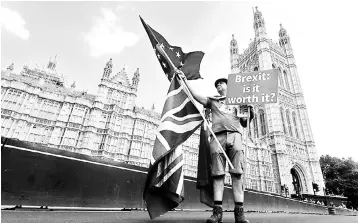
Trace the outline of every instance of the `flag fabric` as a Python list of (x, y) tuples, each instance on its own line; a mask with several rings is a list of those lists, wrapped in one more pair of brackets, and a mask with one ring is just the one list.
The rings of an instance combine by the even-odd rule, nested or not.
[(201, 124), (203, 120), (199, 112), (193, 103), (189, 99), (184, 91), (177, 78), (173, 78), (167, 95), (156, 137), (152, 153), (151, 164), (148, 173), (143, 196), (151, 219), (155, 218), (178, 206), (184, 199), (184, 175), (183, 170), (184, 158), (182, 149), (179, 145), (188, 139), (196, 130)]
[(211, 165), (212, 163), (209, 146), (210, 147), (209, 139), (210, 133), (208, 127), (203, 123), (201, 126), (200, 138), (199, 149), (198, 159), (197, 172), (197, 180), (196, 187), (200, 192), (200, 202), (205, 204), (209, 206), (209, 207), (213, 207), (214, 203), (213, 190), (213, 179), (211, 175)]
[(199, 71), (200, 69), (200, 64), (204, 54), (203, 52), (199, 51), (192, 52), (188, 53), (184, 53), (181, 47), (175, 46), (170, 45), (163, 36), (153, 29), (140, 17), (142, 23), (147, 33), (157, 58), (161, 66), (169, 81), (173, 78), (175, 69), (167, 59), (156, 47), (157, 43), (164, 50), (169, 58), (176, 68), (180, 69), (186, 76), (187, 80), (193, 80), (201, 78)]

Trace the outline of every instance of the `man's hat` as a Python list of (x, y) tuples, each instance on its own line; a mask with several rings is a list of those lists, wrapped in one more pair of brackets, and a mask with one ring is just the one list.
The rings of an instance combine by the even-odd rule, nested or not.
[(216, 80), (215, 83), (215, 88), (217, 88), (217, 85), (221, 82), (225, 82), (227, 85), (228, 80), (225, 78), (220, 78)]

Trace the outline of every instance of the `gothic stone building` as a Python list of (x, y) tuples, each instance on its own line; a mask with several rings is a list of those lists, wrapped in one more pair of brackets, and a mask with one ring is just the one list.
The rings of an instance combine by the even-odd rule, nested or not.
[[(254, 25), (255, 36), (247, 48), (240, 54), (234, 35), (230, 43), (231, 73), (249, 72), (272, 69), (275, 68), (279, 70), (279, 90), (278, 103), (255, 106), (254, 110), (257, 116), (251, 124), (249, 133), (251, 143), (255, 144), (265, 142), (268, 144), (272, 163), (276, 193), (281, 185), (286, 185), (289, 189), (290, 193), (304, 193), (313, 194), (313, 188), (312, 183), (318, 184), (320, 188), (319, 194), (323, 194), (322, 188), (324, 184), (323, 178), (309, 120), (293, 52), (289, 36), (286, 30), (280, 24), (279, 39), (277, 43), (268, 38), (266, 33), (265, 22), (261, 12), (256, 8), (254, 15)], [(256, 151), (249, 151), (248, 176), (252, 171), (249, 166), (254, 162), (251, 158), (252, 153), (256, 153)], [(258, 167), (266, 165), (266, 161), (259, 161)], [(262, 150), (265, 154), (268, 151)], [(263, 153), (259, 149), (257, 152)]]
[[(154, 144), (155, 134), (160, 118), (160, 114), (154, 111), (154, 106), (150, 109), (136, 107), (135, 102), (140, 75), (138, 70), (134, 73), (131, 83), (124, 68), (112, 76), (112, 60), (108, 61), (104, 69), (102, 77), (98, 86), (98, 93), (94, 95), (76, 89), (75, 82), (68, 88), (64, 86), (64, 81), (62, 77), (56, 70), (57, 63), (56, 58), (49, 61), (46, 68), (24, 66), (22, 71), (18, 74), (13, 73), (14, 64), (1, 71), (1, 136), (43, 144), (50, 147), (95, 156), (101, 157), (145, 167), (149, 167), (149, 158)], [(196, 177), (196, 167), (198, 152), (199, 135), (196, 133), (182, 145), (185, 158), (184, 173), (188, 176)]]
[[(7, 137), (44, 144), (50, 147), (129, 163), (140, 166), (148, 167), (154, 143), (156, 130), (159, 124), (160, 114), (151, 109), (146, 109), (135, 106), (140, 75), (138, 69), (130, 82), (125, 68), (113, 75), (113, 67), (111, 58), (105, 65), (97, 94), (93, 95), (76, 89), (75, 82), (69, 87), (64, 86), (64, 80), (56, 70), (57, 63), (56, 58), (49, 61), (46, 68), (24, 66), (19, 75), (13, 72), (13, 64), (1, 71), (1, 135)], [(280, 72), (279, 103), (254, 107), (256, 116), (250, 127), (246, 168), (246, 187), (255, 190), (282, 194), (281, 185), (287, 185), (290, 193), (313, 193), (312, 181), (323, 187), (323, 180), (298, 77), (290, 41), (285, 29), (281, 28), (279, 35), (279, 45), (266, 38), (265, 24), (261, 12), (256, 10), (254, 17), (255, 38), (244, 52), (239, 54), (236, 40), (233, 38), (230, 45), (232, 73), (278, 68)], [(186, 176), (196, 177), (197, 169), (199, 138), (199, 129), (182, 146), (184, 153), (184, 172)], [(231, 184), (230, 176), (226, 175), (226, 183)]]
[[(1, 72), (1, 119), (1, 136), (43, 144), (50, 147), (114, 160), (120, 162), (125, 162), (140, 166), (148, 167), (154, 143), (156, 130), (159, 124), (160, 114), (154, 111), (154, 106), (150, 109), (136, 107), (135, 102), (140, 77), (139, 70), (135, 72), (131, 82), (124, 68), (116, 74), (112, 74), (113, 67), (112, 60), (108, 61), (104, 68), (102, 77), (98, 86), (98, 91), (96, 95), (77, 90), (74, 82), (70, 87), (65, 87), (63, 77), (56, 71), (57, 59), (49, 61), (46, 68), (24, 66), (19, 75), (13, 72), (13, 64)], [(266, 142), (258, 142), (254, 144), (249, 142), (250, 151), (249, 156), (250, 161), (247, 187), (256, 190), (272, 192), (276, 191), (273, 174), (272, 163), (269, 149)], [(182, 145), (184, 153), (184, 172), (186, 176), (196, 177), (197, 170), (199, 139), (199, 129)], [(226, 183), (231, 184), (229, 173), (226, 177)]]

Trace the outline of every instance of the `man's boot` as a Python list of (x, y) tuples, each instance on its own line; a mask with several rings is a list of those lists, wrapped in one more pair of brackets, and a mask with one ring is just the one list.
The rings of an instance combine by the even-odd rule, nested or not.
[(245, 218), (244, 213), (244, 211), (243, 206), (239, 205), (235, 205), (234, 213), (235, 219), (235, 223), (249, 223), (249, 221)]
[(222, 218), (223, 214), (222, 211), (222, 207), (220, 206), (215, 205), (213, 208), (213, 214), (208, 220), (207, 218), (207, 223), (222, 223)]

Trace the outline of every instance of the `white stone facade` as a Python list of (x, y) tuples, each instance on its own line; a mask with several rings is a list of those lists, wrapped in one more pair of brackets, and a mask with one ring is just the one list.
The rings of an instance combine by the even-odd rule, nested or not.
[(231, 73), (248, 72), (277, 68), (279, 71), (279, 90), (278, 103), (256, 106), (254, 108), (256, 116), (250, 127), (250, 133), (251, 139), (255, 142), (267, 142), (271, 158), (275, 184), (275, 193), (281, 193), (281, 185), (287, 185), (290, 193), (296, 193), (291, 172), (292, 170), (298, 177), (300, 193), (314, 194), (312, 183), (317, 183), (321, 189), (317, 194), (323, 195), (323, 191), (324, 183), (310, 124), (293, 53), (289, 37), (286, 30), (281, 26), (279, 33), (279, 42), (277, 43), (268, 38), (266, 33), (265, 22), (261, 12), (256, 8), (254, 15), (254, 23), (255, 37), (246, 49), (240, 55), (234, 35), (230, 43), (231, 67)]
[[(139, 80), (139, 69), (135, 72), (132, 81), (130, 82), (124, 69), (112, 76), (112, 60), (108, 61), (104, 69), (103, 75), (98, 86), (98, 94), (92, 95), (75, 89), (75, 83), (69, 88), (63, 87), (63, 78), (56, 71), (57, 60), (50, 60), (46, 68), (40, 69), (39, 67), (31, 68), (25, 65), (22, 71), (18, 74), (13, 73), (13, 64), (6, 69), (2, 69), (1, 78), (1, 136), (44, 144), (51, 147), (89, 155), (112, 159), (121, 162), (125, 162), (145, 167), (149, 167), (149, 161), (155, 138), (155, 132), (159, 124), (160, 114), (151, 109), (140, 108), (135, 106), (135, 102)], [(185, 158), (184, 172), (186, 176), (196, 177), (196, 169), (198, 154), (199, 135), (196, 131), (192, 137), (182, 145)]]

